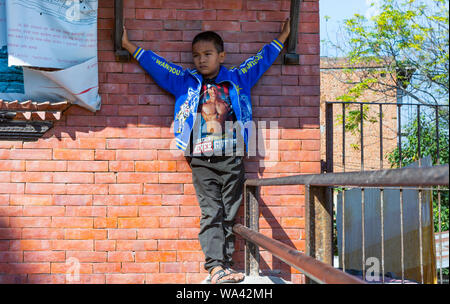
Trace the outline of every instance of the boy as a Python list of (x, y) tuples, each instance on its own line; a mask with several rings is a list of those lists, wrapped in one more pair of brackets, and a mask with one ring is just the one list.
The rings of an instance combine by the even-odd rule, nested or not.
[(289, 19), (284, 23), (282, 31), (278, 38), (262, 48), (256, 55), (247, 60), (237, 68), (228, 69), (222, 66), (225, 59), (224, 43), (219, 35), (210, 31), (199, 33), (192, 42), (192, 55), (195, 69), (184, 69), (167, 61), (149, 50), (145, 50), (130, 42), (125, 28), (121, 43), (149, 74), (158, 85), (175, 96), (174, 129), (177, 147), (183, 150), (192, 170), (193, 182), (202, 214), (200, 225), (199, 240), (205, 256), (205, 269), (211, 274), (208, 280), (211, 284), (236, 283), (244, 280), (244, 274), (231, 270), (234, 247), (234, 235), (232, 231), (235, 217), (242, 201), (245, 176), (243, 156), (248, 151), (252, 114), (250, 98), (250, 89), (273, 63), (281, 51), (290, 31)]

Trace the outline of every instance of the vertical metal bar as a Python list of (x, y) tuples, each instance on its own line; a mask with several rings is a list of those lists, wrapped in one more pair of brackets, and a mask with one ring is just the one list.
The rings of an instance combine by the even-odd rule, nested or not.
[(401, 253), (401, 271), (402, 285), (404, 282), (404, 271), (405, 273), (404, 266), (404, 236), (403, 217), (403, 189), (400, 189), (400, 233)]
[[(420, 273), (421, 281), (422, 285), (424, 283), (423, 272), (423, 246), (422, 233), (423, 235), (422, 226), (422, 204), (423, 194), (422, 190), (419, 189), (418, 195), (419, 221), (419, 255)], [(421, 167), (421, 132), (420, 105), (417, 105), (417, 136), (418, 140), (417, 149), (417, 155), (419, 167)]]
[(345, 273), (345, 196), (346, 192), (345, 187), (342, 194), (342, 268)]
[(421, 167), (421, 127), (420, 110), (420, 105), (417, 105), (417, 136), (418, 140), (417, 151), (417, 155), (418, 159), (419, 167)]
[[(311, 205), (311, 198), (310, 200), (311, 192), (310, 185), (305, 185), (305, 239), (305, 254), (312, 257), (315, 257), (315, 228), (314, 230), (315, 212), (314, 205)], [(308, 277), (305, 277), (305, 284), (314, 284), (314, 281)], [(328, 111), (328, 104), (327, 109)]]
[(383, 115), (382, 104), (379, 104), (379, 124), (380, 142), (380, 170), (383, 169), (383, 129), (382, 125), (383, 119)]
[(365, 280), (365, 192), (363, 187), (361, 190), (361, 223), (362, 243), (362, 279)]
[(329, 172), (333, 172), (333, 118), (333, 104), (331, 103), (326, 103), (326, 171)]
[(443, 256), (442, 251), (443, 251), (442, 244), (442, 240), (441, 221), (441, 193), (439, 185), (438, 188), (438, 222), (439, 228), (438, 226), (440, 248), (439, 249), (440, 259), (440, 263), (439, 267), (440, 271), (440, 281), (441, 285), (443, 283), (442, 264), (443, 260)]
[(419, 198), (418, 201), (419, 207), (418, 205), (419, 211), (419, 257), (420, 269), (421, 281), (422, 285), (424, 283), (423, 270), (423, 246), (422, 233), (423, 235), (422, 226), (422, 204), (423, 194), (422, 190), (419, 190), (418, 194)]
[[(440, 263), (439, 267), (440, 271), (440, 281), (441, 285), (443, 283), (442, 266), (443, 257), (442, 256), (442, 244), (441, 223), (441, 195), (440, 186), (437, 187), (438, 210), (438, 228), (440, 248), (439, 249), (440, 259)], [(440, 165), (440, 158), (439, 127), (439, 106), (435, 106), (435, 117), (436, 139), (437, 150), (436, 154), (436, 165)]]
[(345, 118), (346, 120), (345, 111), (345, 105), (346, 104), (342, 103), (342, 114), (343, 118), (342, 123), (342, 158), (343, 172), (345, 172)]
[(308, 255), (315, 258), (320, 261), (332, 265), (333, 256), (332, 249), (333, 206), (329, 193), (331, 188), (317, 186), (305, 185), (305, 202), (307, 206), (306, 211), (306, 226), (305, 224), (307, 242), (306, 246)]
[(381, 228), (381, 269), (382, 283), (386, 282), (385, 281), (384, 276), (385, 271), (384, 268), (384, 189), (382, 188), (380, 188), (380, 208)]
[(299, 58), (299, 54), (296, 53), (296, 51), (298, 40), (298, 28), (300, 21), (300, 4), (301, 0), (291, 0), (290, 13), (291, 30), (288, 38), (287, 45), (287, 52), (284, 57), (284, 64), (299, 64), (300, 59)]
[(401, 104), (397, 104), (398, 125), (398, 142), (399, 160), (399, 168), (403, 167), (402, 166), (402, 145), (401, 140), (402, 136), (401, 129)]
[(364, 171), (364, 141), (363, 120), (364, 122), (363, 113), (363, 104), (360, 104), (360, 129), (361, 127), (360, 134), (360, 140), (361, 158), (361, 171)]
[(124, 62), (129, 61), (130, 55), (128, 51), (122, 48), (122, 44), (123, 26), (124, 22), (123, 17), (123, 0), (114, 0), (114, 15), (115, 19), (114, 26), (114, 44), (115, 56), (117, 61)]
[[(246, 226), (251, 229), (258, 232), (259, 230), (259, 208), (258, 204), (257, 195), (258, 187), (245, 185), (245, 190), (244, 194), (246, 198), (244, 202)], [(259, 247), (251, 243), (246, 241), (245, 254), (245, 271), (246, 275), (255, 276), (259, 276), (259, 262), (260, 258), (259, 253)]]

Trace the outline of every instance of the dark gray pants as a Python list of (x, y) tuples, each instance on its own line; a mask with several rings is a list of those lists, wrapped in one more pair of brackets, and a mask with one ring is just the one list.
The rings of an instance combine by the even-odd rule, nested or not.
[(200, 243), (205, 256), (205, 269), (209, 271), (214, 267), (220, 265), (226, 267), (233, 265), (232, 256), (234, 249), (234, 242), (235, 238), (232, 229), (235, 218), (243, 198), (243, 187), (245, 179), (245, 172), (243, 158), (242, 156), (213, 156), (211, 157), (199, 157), (187, 158), (192, 170), (193, 183), (201, 210), (201, 216), (199, 238)]

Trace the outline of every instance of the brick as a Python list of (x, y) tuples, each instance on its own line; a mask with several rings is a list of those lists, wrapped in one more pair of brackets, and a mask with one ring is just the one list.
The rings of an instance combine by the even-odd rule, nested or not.
[(117, 173), (117, 183), (157, 183), (159, 178), (157, 173), (134, 173), (124, 172), (121, 172)]
[(241, 10), (243, 6), (243, 1), (241, 0), (230, 0), (226, 1), (216, 0), (209, 0), (205, 2), (204, 7), (206, 9), (213, 9), (220, 10), (218, 9), (229, 10)]
[(92, 218), (70, 217), (52, 217), (51, 222), (51, 227), (58, 228), (93, 228), (93, 220)]
[(9, 264), (0, 263), (0, 273), (13, 274), (23, 274), (44, 273), (50, 273), (50, 263), (7, 263)]
[(250, 10), (254, 10), (261, 11), (268, 10), (277, 11), (281, 10), (281, 5), (280, 1), (249, 1), (251, 0), (247, 1), (247, 9)]
[(177, 183), (192, 183), (192, 174), (188, 173), (163, 173), (165, 174), (160, 174), (159, 179), (159, 183), (165, 184), (170, 183), (170, 184)]
[[(64, 216), (65, 212), (65, 207), (61, 206), (24, 206), (23, 209), (23, 215), (26, 216)], [(3, 214), (2, 211), (0, 211), (0, 214)], [(1, 210), (1, 206), (0, 209)]]
[(139, 209), (139, 216), (178, 216), (179, 214), (179, 207), (173, 206), (140, 206)]
[[(131, 240), (136, 239), (136, 234), (137, 236), (136, 229), (109, 229), (108, 232), (108, 239), (123, 240)], [(117, 250), (123, 250), (118, 247), (120, 246), (117, 246)]]
[(136, 206), (108, 206), (107, 209), (107, 216), (110, 217), (136, 217), (138, 214), (138, 207)]
[(107, 237), (107, 232), (106, 230), (98, 229), (81, 229), (77, 228), (73, 229), (66, 229), (68, 228), (64, 229), (64, 239), (79, 240), (99, 240), (106, 239)]
[(0, 214), (2, 217), (19, 216), (25, 215), (25, 216), (27, 215), (23, 214), (23, 207), (21, 206), (0, 206)]
[(142, 184), (112, 184), (110, 185), (109, 186), (109, 194), (118, 194), (122, 195), (131, 194), (141, 194), (142, 192)]
[(117, 243), (117, 250), (120, 251), (128, 251), (126, 250), (135, 251), (153, 251), (158, 249), (158, 242), (160, 241), (152, 240), (118, 240)]
[(186, 283), (185, 278), (185, 274), (183, 273), (161, 273), (155, 274), (151, 273), (147, 273), (146, 276), (146, 283), (152, 284), (156, 283), (167, 284), (184, 284)]
[(117, 273), (121, 272), (121, 263), (113, 263), (107, 262), (109, 263), (94, 263), (93, 266), (93, 273)]
[(108, 171), (108, 162), (104, 161), (71, 161), (67, 162), (67, 171), (91, 172), (96, 171), (94, 172), (104, 171)]
[(179, 235), (178, 228), (153, 228), (151, 229), (138, 229), (138, 239), (149, 239), (153, 240), (170, 239), (175, 240), (173, 239), (178, 239)]
[(76, 250), (74, 251), (81, 250), (85, 250), (92, 251), (93, 249), (93, 241), (91, 240), (52, 240), (51, 243), (51, 249), (54, 250)]
[(0, 160), (0, 170), (5, 171), (24, 171), (25, 169), (25, 161), (23, 160)]
[(106, 274), (106, 284), (144, 284), (146, 279), (144, 274)]
[(133, 263), (123, 262), (122, 265), (121, 271), (124, 273), (158, 273), (159, 271), (159, 263)]
[(158, 228), (159, 226), (159, 221), (157, 217), (138, 217), (134, 218), (119, 218), (118, 221), (118, 228)]
[(25, 194), (38, 194), (36, 195), (26, 195), (22, 197), (18, 196), (14, 198), (24, 202), (19, 204), (50, 204), (55, 200), (50, 196), (46, 196), (45, 194), (66, 194), (66, 185), (62, 184), (52, 183), (53, 184), (45, 183), (26, 183)]
[(49, 217), (10, 217), (10, 221), (9, 226), (12, 227), (50, 227), (51, 223), (51, 218)]
[(22, 183), (0, 183), (0, 194), (17, 194), (24, 193), (25, 185)]
[(72, 217), (102, 217), (106, 216), (106, 207), (100, 206), (66, 206), (65, 209), (65, 216)]
[(64, 251), (25, 251), (23, 254), (23, 261), (26, 262), (62, 262), (66, 260)]
[(61, 159), (62, 160), (80, 160), (84, 161), (89, 160), (94, 160), (94, 151), (92, 150), (84, 150), (78, 149), (80, 150), (68, 149), (54, 149), (53, 152), (53, 159), (57, 160)]
[(65, 161), (26, 161), (26, 171), (37, 171), (39, 172), (48, 171), (52, 172), (57, 171), (66, 171), (67, 169), (67, 162)]
[(144, 187), (144, 194), (183, 194), (183, 184), (145, 184)]
[(60, 228), (23, 228), (22, 231), (22, 238), (25, 239), (49, 239), (47, 240), (56, 239), (63, 239), (64, 237), (64, 229)]
[(92, 205), (92, 196), (90, 195), (55, 195), (54, 198), (54, 204), (57, 205), (65, 205), (65, 206), (69, 205), (74, 206), (78, 205), (81, 206)]
[(108, 192), (108, 187), (107, 185), (95, 184), (67, 184), (66, 188), (67, 194), (107, 194)]
[(53, 241), (47, 240), (12, 240), (10, 243), (10, 250), (13, 251), (19, 251), (17, 250), (26, 251), (47, 251), (52, 249), (51, 246), (51, 242)]
[(55, 172), (53, 176), (53, 179), (54, 183), (77, 183), (82, 184), (87, 183), (92, 184), (94, 181), (94, 175), (93, 173), (65, 172)]
[(241, 25), (239, 22), (233, 21), (204, 21), (202, 25), (202, 30), (207, 31), (240, 31), (241, 29)]
[(177, 257), (177, 252), (171, 251), (137, 251), (136, 254), (136, 262), (172, 262), (176, 261)]
[(0, 252), (0, 261), (2, 261), (2, 263), (19, 262), (23, 262), (23, 253), (22, 251), (18, 251), (12, 252), (14, 251), (11, 251), (7, 252)]

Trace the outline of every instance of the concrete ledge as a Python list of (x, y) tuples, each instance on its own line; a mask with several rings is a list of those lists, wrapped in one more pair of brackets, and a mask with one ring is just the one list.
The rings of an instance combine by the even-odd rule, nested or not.
[[(282, 278), (273, 276), (246, 276), (243, 282), (237, 283), (238, 284), (292, 284), (292, 282), (283, 280)], [(208, 284), (207, 280), (209, 276), (208, 276), (200, 283), (203, 284)], [(225, 285), (227, 284), (222, 284)]]

